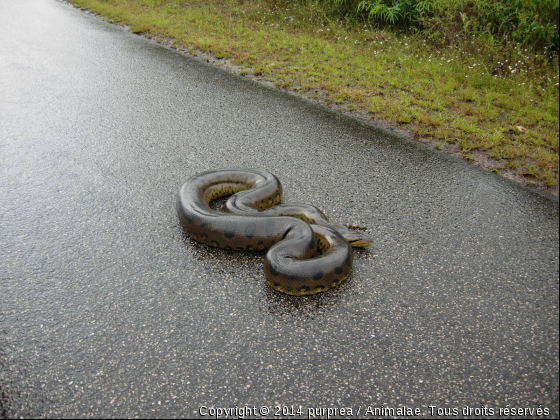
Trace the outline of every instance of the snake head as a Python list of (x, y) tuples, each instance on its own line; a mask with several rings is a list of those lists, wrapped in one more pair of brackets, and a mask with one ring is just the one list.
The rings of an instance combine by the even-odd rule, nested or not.
[(373, 240), (370, 236), (366, 234), (362, 231), (358, 231), (347, 227), (343, 225), (339, 224), (340, 225), (331, 225), (331, 227), (343, 236), (348, 242), (352, 247), (366, 247), (372, 244)]
[(350, 246), (355, 247), (366, 247), (372, 244), (373, 240), (371, 237), (362, 232), (358, 232), (350, 230), (348, 233), (343, 234), (344, 238), (349, 242)]

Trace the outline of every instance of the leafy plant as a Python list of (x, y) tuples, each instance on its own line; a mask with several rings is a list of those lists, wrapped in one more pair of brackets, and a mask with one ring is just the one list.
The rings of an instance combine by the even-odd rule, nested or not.
[(474, 0), (331, 0), (338, 8), (340, 13), (348, 19), (360, 19), (367, 22), (393, 26), (400, 26), (424, 32), (429, 40), (443, 37), (449, 40), (458, 37), (458, 34), (466, 35), (485, 36), (499, 42), (514, 42), (549, 53), (558, 51), (559, 44), (558, 33), (559, 0), (498, 0), (494, 1)]
[[(558, 30), (559, 24), (559, 0), (541, 0), (539, 1), (533, 0), (528, 2), (519, 14), (517, 25), (512, 32), (512, 37), (516, 42), (537, 45), (541, 45), (554, 51), (558, 51), (559, 39), (559, 34)], [(515, 1), (519, 6), (521, 0)]]

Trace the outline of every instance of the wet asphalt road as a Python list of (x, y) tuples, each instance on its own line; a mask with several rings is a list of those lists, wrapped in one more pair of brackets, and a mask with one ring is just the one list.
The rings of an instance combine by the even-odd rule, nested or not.
[[(269, 407), (272, 419), (277, 406), (301, 405), (305, 416), (308, 408), (351, 408), (357, 417), (368, 417), (367, 408), (409, 407), (428, 417), (468, 406), (482, 414), (505, 407), (547, 409), (550, 417), (558, 417), (558, 200), (539, 194), (458, 160), (184, 56), (54, 0), (0, 1), (0, 417), (155, 417), (204, 416), (210, 408)], [(181, 232), (174, 209), (175, 195), (186, 178), (205, 169), (258, 166), (274, 172), (284, 184), (285, 201), (315, 204), (334, 220), (355, 222), (368, 227), (375, 240), (373, 247), (355, 253), (355, 268), (348, 282), (329, 293), (307, 298), (286, 297), (269, 290), (262, 273), (263, 254), (229, 252), (194, 243)]]

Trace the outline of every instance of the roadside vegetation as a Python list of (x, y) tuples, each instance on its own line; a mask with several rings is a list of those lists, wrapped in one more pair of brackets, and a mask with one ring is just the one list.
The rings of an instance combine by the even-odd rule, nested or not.
[(284, 0), (69, 0), (78, 7), (88, 9), (112, 22), (128, 26), (132, 32), (143, 34), (178, 49), (234, 65), (241, 74), (265, 80), (336, 109), (382, 125), (510, 177), (558, 194), (559, 110), (558, 27), (558, 0)]

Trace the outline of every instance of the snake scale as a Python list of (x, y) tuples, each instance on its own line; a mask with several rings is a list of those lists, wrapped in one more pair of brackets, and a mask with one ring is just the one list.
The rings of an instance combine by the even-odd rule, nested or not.
[[(368, 236), (340, 224), (334, 224), (316, 207), (304, 204), (279, 204), (282, 196), (282, 187), (276, 176), (264, 170), (249, 169), (206, 171), (189, 179), (180, 189), (177, 199), (177, 210), (180, 223), (187, 234), (195, 240), (211, 246), (237, 250), (267, 250), (264, 266), (265, 276), (269, 285), (277, 291), (291, 295), (309, 295), (327, 290), (340, 284), (347, 278), (352, 269), (353, 255), (350, 246), (361, 247), (370, 245), (372, 241)], [(210, 208), (210, 201), (231, 195), (221, 210)]]

